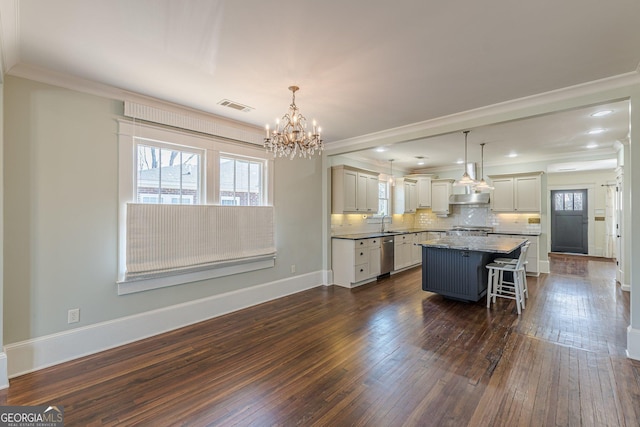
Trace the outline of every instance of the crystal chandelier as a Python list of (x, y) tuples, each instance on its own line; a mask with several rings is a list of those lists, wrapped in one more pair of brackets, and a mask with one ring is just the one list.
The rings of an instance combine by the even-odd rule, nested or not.
[(295, 92), (300, 88), (296, 86), (291, 86), (287, 88), (293, 92), (292, 103), (290, 104), (288, 113), (282, 117), (283, 122), (281, 125), (280, 120), (276, 120), (276, 128), (271, 132), (268, 124), (266, 127), (266, 136), (264, 140), (264, 147), (268, 152), (272, 152), (274, 156), (294, 158), (296, 154), (300, 157), (311, 157), (315, 154), (316, 150), (319, 152), (323, 150), (323, 145), (321, 137), (321, 131), (314, 119), (312, 131), (307, 131), (306, 118), (300, 113), (298, 108), (295, 103)]

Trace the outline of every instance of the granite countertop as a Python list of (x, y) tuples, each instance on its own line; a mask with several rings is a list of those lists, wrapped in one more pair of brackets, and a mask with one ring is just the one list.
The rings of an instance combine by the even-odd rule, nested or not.
[(492, 231), (494, 232), (489, 232), (488, 234), (509, 235), (517, 235), (536, 236), (540, 236), (542, 232), (538, 231)]
[(396, 230), (390, 230), (383, 233), (381, 232), (377, 232), (359, 233), (353, 234), (335, 235), (331, 237), (333, 238), (340, 239), (355, 240), (389, 236), (407, 234), (434, 231), (447, 231), (445, 230), (430, 230), (426, 229), (412, 228), (414, 229)]
[(526, 243), (527, 239), (515, 238), (500, 238), (489, 236), (471, 236), (465, 237), (449, 236), (444, 238), (425, 241), (416, 244), (425, 247), (442, 248), (449, 249), (464, 250), (480, 252), (499, 253), (507, 254), (515, 250)]

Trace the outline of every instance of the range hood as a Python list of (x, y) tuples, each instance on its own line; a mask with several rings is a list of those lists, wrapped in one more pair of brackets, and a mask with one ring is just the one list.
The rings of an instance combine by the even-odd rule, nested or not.
[(449, 202), (450, 204), (461, 205), (486, 204), (488, 204), (490, 200), (489, 198), (490, 194), (488, 193), (472, 193), (468, 194), (454, 194), (450, 195)]

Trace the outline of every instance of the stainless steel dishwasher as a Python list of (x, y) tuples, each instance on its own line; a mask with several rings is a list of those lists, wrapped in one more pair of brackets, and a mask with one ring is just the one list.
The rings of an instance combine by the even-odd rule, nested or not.
[(393, 270), (394, 266), (394, 236), (386, 236), (382, 238), (381, 246), (380, 275), (384, 275), (389, 274)]

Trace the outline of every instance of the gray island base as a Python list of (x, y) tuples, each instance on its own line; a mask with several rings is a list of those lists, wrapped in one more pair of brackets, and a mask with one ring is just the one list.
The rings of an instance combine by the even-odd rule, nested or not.
[(450, 237), (426, 241), (418, 243), (422, 248), (422, 290), (437, 293), (449, 299), (471, 302), (476, 302), (485, 296), (487, 291), (487, 272), (486, 265), (492, 262), (496, 257), (507, 257), (518, 258), (520, 251), (520, 247), (526, 243), (527, 239), (486, 236)]

